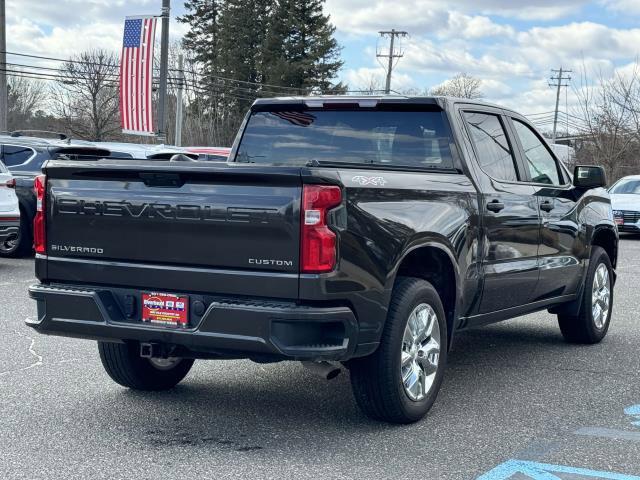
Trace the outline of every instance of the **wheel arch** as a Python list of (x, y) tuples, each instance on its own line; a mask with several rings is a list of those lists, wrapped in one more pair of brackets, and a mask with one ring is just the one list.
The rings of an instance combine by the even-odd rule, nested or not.
[(429, 281), (437, 291), (443, 304), (446, 316), (448, 347), (451, 347), (458, 314), (461, 295), (458, 264), (451, 248), (441, 241), (430, 239), (413, 245), (405, 250), (394, 270), (389, 289), (391, 291), (398, 277), (412, 277), (419, 278)]
[(597, 226), (594, 231), (591, 242), (591, 247), (595, 246), (599, 246), (606, 251), (613, 267), (615, 269), (617, 265), (618, 249), (618, 235), (613, 227), (606, 225)]

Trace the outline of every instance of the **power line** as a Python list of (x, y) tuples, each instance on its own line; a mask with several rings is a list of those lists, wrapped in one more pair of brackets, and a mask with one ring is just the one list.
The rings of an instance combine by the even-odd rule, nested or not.
[[(12, 52), (7, 51), (6, 54), (11, 55), (36, 59), (74, 64), (79, 64), (93, 66), (97, 66), (112, 67), (119, 71), (119, 65), (109, 64), (79, 60), (65, 59), (45, 56)], [(237, 83), (271, 87), (279, 89), (298, 92), (298, 93), (302, 90), (296, 87), (280, 86), (271, 84), (234, 79), (217, 75), (209, 75), (197, 72), (193, 70), (184, 69), (183, 71), (196, 76), (202, 77), (213, 78), (219, 80)], [(178, 69), (168, 69), (172, 72), (178, 72)], [(155, 71), (160, 71), (156, 67)]]

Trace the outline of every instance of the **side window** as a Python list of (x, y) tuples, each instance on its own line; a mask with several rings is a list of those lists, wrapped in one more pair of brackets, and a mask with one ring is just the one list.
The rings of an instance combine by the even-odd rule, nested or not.
[(24, 163), (33, 155), (34, 151), (27, 147), (23, 147), (8, 145), (3, 145), (3, 161), (5, 165), (9, 167), (19, 165)]
[(524, 152), (527, 165), (533, 182), (555, 185), (559, 185), (564, 183), (561, 179), (555, 159), (544, 144), (530, 127), (520, 121), (513, 119), (514, 126)]
[(498, 115), (473, 112), (464, 112), (464, 116), (469, 126), (470, 133), (477, 150), (478, 161), (482, 170), (490, 176), (498, 180), (514, 181), (518, 181), (518, 176), (515, 165), (513, 154), (509, 145), (504, 127)]

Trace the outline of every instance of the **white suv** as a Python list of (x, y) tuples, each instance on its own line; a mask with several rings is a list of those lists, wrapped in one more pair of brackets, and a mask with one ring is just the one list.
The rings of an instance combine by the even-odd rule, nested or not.
[(20, 225), (20, 213), (17, 196), (15, 190), (15, 180), (4, 164), (0, 160), (0, 244), (9, 247), (12, 242), (17, 242)]

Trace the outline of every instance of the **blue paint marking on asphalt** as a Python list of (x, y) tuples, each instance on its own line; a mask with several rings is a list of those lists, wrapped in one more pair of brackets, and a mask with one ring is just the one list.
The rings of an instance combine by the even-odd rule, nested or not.
[(640, 405), (636, 405), (625, 408), (625, 414), (629, 415), (635, 419), (636, 420), (631, 423), (634, 425), (640, 427)]
[(597, 471), (587, 469), (517, 460), (510, 460), (477, 478), (477, 480), (507, 480), (517, 474), (526, 476), (534, 480), (561, 480), (563, 479), (555, 474), (565, 474), (582, 477), (606, 480), (640, 480), (639, 476), (629, 475), (609, 472)]

